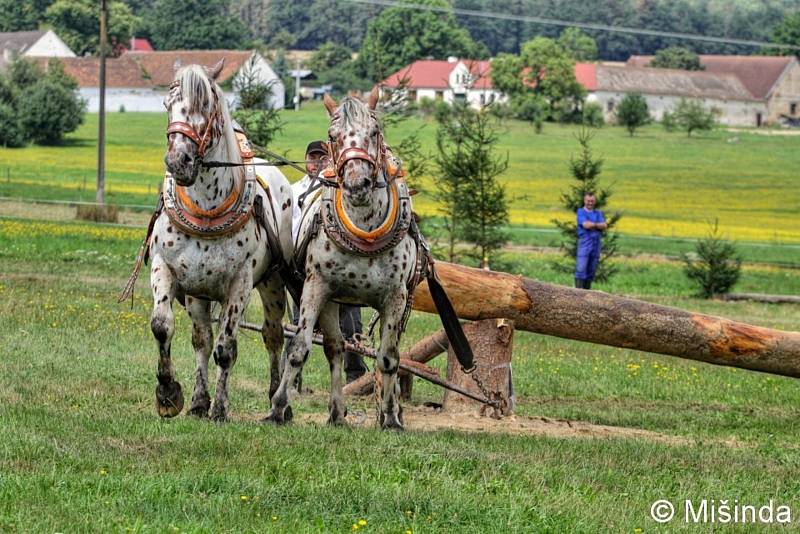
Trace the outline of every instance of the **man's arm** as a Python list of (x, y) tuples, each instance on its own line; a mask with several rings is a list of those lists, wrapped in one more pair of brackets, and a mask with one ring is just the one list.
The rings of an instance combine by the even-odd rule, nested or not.
[(586, 211), (582, 208), (577, 209), (577, 224), (578, 226), (588, 230), (594, 228), (594, 223), (589, 220), (588, 219)]
[(601, 220), (596, 223), (595, 224), (595, 228), (602, 231), (606, 230), (608, 227), (607, 223), (605, 221), (604, 215), (602, 212), (598, 212), (600, 219)]

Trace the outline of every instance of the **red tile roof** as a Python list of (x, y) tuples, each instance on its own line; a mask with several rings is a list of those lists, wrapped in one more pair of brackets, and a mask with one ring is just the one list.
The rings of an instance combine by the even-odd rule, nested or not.
[[(705, 72), (720, 74), (731, 74), (737, 77), (754, 98), (761, 99), (768, 98), (772, 89), (785, 71), (796, 59), (792, 56), (738, 56), (716, 55), (699, 55), (701, 65), (705, 67)], [(633, 56), (627, 62), (627, 66), (647, 66), (654, 56)]]
[(133, 37), (130, 44), (130, 51), (153, 52), (154, 50), (150, 43), (147, 39), (143, 38), (139, 38)]
[(596, 91), (598, 86), (597, 81), (597, 65), (593, 63), (576, 63), (575, 68), (575, 72), (576, 80), (588, 91)]
[(381, 82), (381, 86), (396, 87), (400, 86), (403, 80), (408, 80), (407, 87), (415, 89), (424, 88), (445, 89), (449, 87), (448, 78), (450, 73), (457, 64), (442, 60), (418, 60), (396, 72)]
[(737, 77), (731, 74), (721, 74), (711, 72), (625, 66), (613, 66), (599, 65), (597, 69), (597, 89), (601, 91), (658, 95), (670, 95), (694, 98), (710, 98), (726, 100), (751, 101), (755, 99)]
[(403, 79), (408, 78), (409, 82), (408, 88), (415, 89), (425, 88), (430, 89), (449, 89), (449, 77), (454, 68), (460, 63), (464, 64), (476, 78), (473, 88), (478, 89), (491, 89), (491, 65), (490, 61), (464, 59), (453, 62), (442, 60), (419, 60), (399, 70), (381, 82), (381, 86), (398, 87)]
[[(106, 86), (110, 88), (152, 88), (152, 83), (144, 77), (138, 65), (125, 55), (119, 58), (107, 58), (106, 63)], [(80, 87), (99, 87), (99, 58), (91, 57), (77, 57), (75, 58), (38, 58), (37, 61), (43, 69), (47, 68), (49, 60), (54, 59), (60, 60), (64, 66), (65, 72), (74, 78)]]
[(183, 65), (198, 64), (210, 67), (214, 65), (221, 59), (225, 58), (225, 64), (222, 72), (217, 81), (223, 83), (232, 77), (244, 64), (251, 57), (252, 51), (234, 50), (178, 50), (174, 51), (138, 52), (128, 52), (123, 57), (135, 61), (147, 74), (154, 85), (159, 86), (168, 86), (174, 79), (174, 68), (176, 60), (180, 59)]
[[(448, 79), (450, 74), (459, 62), (464, 63), (477, 79), (473, 86), (474, 89), (492, 89), (491, 70), (491, 61), (461, 60), (454, 62), (442, 60), (419, 60), (401, 69), (381, 82), (382, 85), (390, 87), (398, 87), (402, 79), (409, 78), (408, 88), (415, 89), (449, 89)], [(596, 65), (592, 63), (577, 63), (575, 67), (576, 80), (589, 91), (593, 91), (597, 89)]]

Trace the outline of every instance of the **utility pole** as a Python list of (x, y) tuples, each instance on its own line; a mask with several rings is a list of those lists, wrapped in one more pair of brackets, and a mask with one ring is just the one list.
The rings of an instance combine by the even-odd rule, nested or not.
[(100, 0), (100, 36), (99, 40), (100, 46), (99, 96), (99, 109), (98, 142), (97, 179), (96, 194), (96, 202), (101, 205), (105, 205), (105, 177), (104, 173), (105, 151), (105, 100), (106, 78), (106, 59), (107, 37), (107, 0)]
[(300, 62), (299, 58), (296, 62), (295, 77), (295, 111), (299, 111), (300, 107), (300, 97), (301, 81)]

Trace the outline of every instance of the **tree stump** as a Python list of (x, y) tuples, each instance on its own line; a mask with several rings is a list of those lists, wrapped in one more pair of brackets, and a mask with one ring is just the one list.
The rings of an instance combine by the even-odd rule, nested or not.
[[(477, 368), (473, 371), (493, 398), (503, 403), (502, 415), (513, 414), (514, 400), (511, 366), (514, 326), (513, 321), (505, 319), (485, 319), (466, 324), (463, 329), (472, 347)], [(447, 380), (456, 384), (479, 396), (484, 396), (472, 376), (464, 373), (453, 350), (448, 348)], [(445, 410), (461, 409), (472, 406), (481, 407), (485, 405), (445, 389), (443, 404)]]

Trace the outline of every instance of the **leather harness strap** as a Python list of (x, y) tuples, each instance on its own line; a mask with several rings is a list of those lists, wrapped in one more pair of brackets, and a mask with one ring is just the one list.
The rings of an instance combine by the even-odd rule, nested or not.
[(257, 195), (256, 183), (260, 182), (263, 188), (268, 191), (267, 185), (257, 179), (252, 162), (252, 150), (244, 134), (236, 132), (236, 135), (244, 165), (244, 175), (241, 180), (237, 179), (230, 193), (221, 204), (212, 210), (202, 210), (189, 197), (184, 187), (178, 185), (170, 173), (166, 173), (163, 194), (166, 212), (172, 223), (185, 233), (199, 238), (216, 238), (240, 229), (251, 218), (254, 199)]

